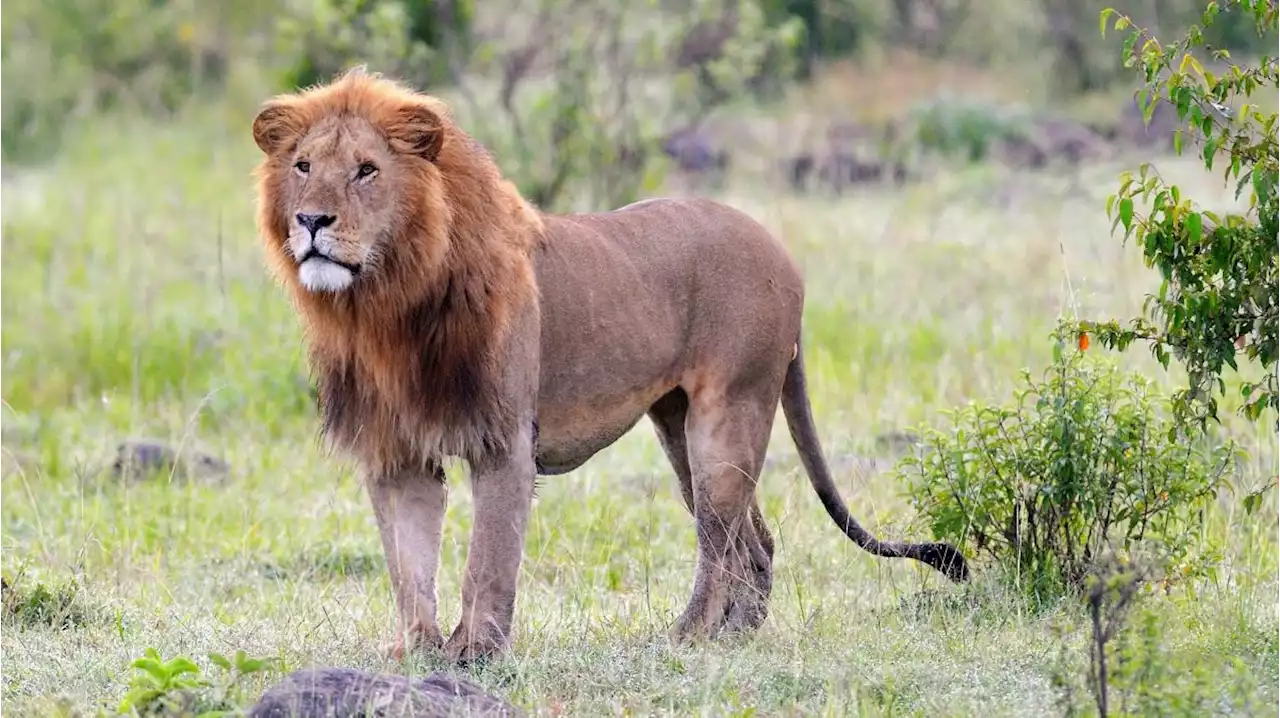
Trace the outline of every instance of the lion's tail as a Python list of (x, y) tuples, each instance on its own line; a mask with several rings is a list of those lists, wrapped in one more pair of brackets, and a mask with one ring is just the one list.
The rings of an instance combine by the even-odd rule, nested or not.
[(781, 403), (789, 429), (811, 483), (828, 514), (847, 536), (863, 549), (878, 556), (898, 558), (903, 557), (916, 559), (937, 569), (953, 581), (960, 582), (968, 580), (969, 572), (965, 560), (958, 550), (946, 543), (910, 543), (881, 541), (861, 526), (850, 514), (835, 484), (823, 455), (812, 415), (807, 389), (802, 350), (797, 342), (796, 354), (787, 371), (783, 388)]

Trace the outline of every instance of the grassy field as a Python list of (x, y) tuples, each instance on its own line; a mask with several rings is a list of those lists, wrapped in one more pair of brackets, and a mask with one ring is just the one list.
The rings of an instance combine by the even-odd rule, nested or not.
[[(288, 670), (318, 663), (415, 674), (444, 667), (430, 656), (395, 664), (375, 652), (393, 626), (392, 600), (372, 511), (349, 466), (320, 449), (298, 328), (284, 295), (267, 277), (254, 233), (249, 115), (227, 110), (168, 125), (109, 119), (76, 135), (55, 163), (7, 177), (3, 191), (3, 570), (17, 590), (76, 585), (69, 628), (6, 613), (2, 630), (5, 715), (43, 714), (58, 695), (86, 709), (120, 700), (134, 660), (148, 647), (203, 662), (208, 651), (279, 657)], [(771, 618), (755, 637), (697, 648), (672, 648), (664, 636), (691, 590), (695, 535), (659, 446), (645, 423), (575, 473), (545, 480), (535, 504), (520, 584), (515, 651), (508, 661), (475, 670), (472, 678), (535, 714), (1059, 716), (1054, 674), (1065, 673), (1082, 694), (1087, 663), (1084, 612), (1077, 604), (1030, 606), (984, 574), (967, 588), (955, 588), (927, 569), (872, 558), (843, 537), (812, 494), (780, 420), (760, 493), (779, 544)], [(743, 180), (720, 195), (775, 229), (803, 264), (809, 287), (805, 338), (818, 421), (843, 493), (863, 521), (890, 536), (921, 536), (879, 436), (944, 419), (942, 411), (969, 400), (1007, 397), (1024, 366), (1036, 371), (1050, 360), (1049, 331), (1060, 314), (1127, 316), (1153, 286), (1153, 274), (1110, 234), (1102, 203), (1127, 161), (1088, 169), (1075, 179), (981, 169), (897, 191), (866, 189), (835, 199), (795, 197)], [(1230, 540), (1217, 580), (1157, 598), (1168, 650), (1217, 671), (1238, 661), (1253, 684), (1245, 714), (1274, 715), (1277, 707), (1277, 516), (1274, 495), (1250, 518), (1225, 498), (1192, 542)], [(232, 471), (223, 481), (118, 482), (102, 471), (119, 440), (139, 435), (186, 443), (225, 458)], [(443, 629), (456, 622), (471, 506), (464, 469), (454, 466), (440, 588)], [(1250, 487), (1274, 479), (1277, 453), (1270, 420), (1255, 428), (1230, 417), (1225, 427), (1251, 454), (1250, 466), (1234, 481)], [(1191, 160), (1165, 160), (1160, 168), (1211, 207), (1225, 207), (1231, 198)], [(1123, 362), (1173, 385), (1176, 381), (1136, 350)]]

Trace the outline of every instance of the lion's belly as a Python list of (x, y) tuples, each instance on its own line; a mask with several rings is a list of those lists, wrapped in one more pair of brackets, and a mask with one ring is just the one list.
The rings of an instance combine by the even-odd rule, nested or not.
[(537, 456), (540, 473), (551, 475), (573, 470), (628, 432), (658, 399), (677, 385), (687, 349), (688, 304), (678, 298), (688, 293), (675, 286), (688, 280), (678, 252), (645, 251), (552, 219), (558, 237), (539, 254), (536, 265), (541, 304), (541, 353)]
[(565, 473), (579, 467), (598, 452), (612, 444), (633, 428), (653, 403), (673, 387), (666, 382), (659, 382), (642, 389), (621, 394), (595, 397), (591, 401), (570, 405), (544, 405), (539, 406), (537, 457), (538, 472), (543, 475), (553, 475)]

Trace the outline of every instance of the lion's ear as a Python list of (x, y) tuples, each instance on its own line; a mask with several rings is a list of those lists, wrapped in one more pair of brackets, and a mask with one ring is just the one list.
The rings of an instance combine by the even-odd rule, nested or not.
[(302, 118), (292, 105), (282, 100), (273, 100), (265, 105), (254, 118), (252, 130), (255, 142), (264, 153), (271, 155), (302, 135), (304, 131)]
[(438, 156), (443, 144), (444, 134), (443, 122), (434, 111), (423, 105), (412, 104), (401, 108), (395, 115), (386, 128), (387, 135), (394, 149), (399, 152), (417, 155), (434, 162)]

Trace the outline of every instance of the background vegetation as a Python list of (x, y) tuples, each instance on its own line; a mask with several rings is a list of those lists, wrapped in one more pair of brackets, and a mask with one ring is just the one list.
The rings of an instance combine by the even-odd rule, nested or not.
[[(248, 706), (281, 672), (317, 663), (412, 674), (447, 668), (427, 655), (396, 665), (375, 653), (392, 625), (392, 601), (371, 511), (348, 465), (321, 452), (297, 324), (286, 300), (266, 275), (254, 235), (250, 121), (259, 102), (361, 62), (443, 96), (528, 196), (550, 211), (605, 209), (646, 195), (702, 193), (742, 208), (772, 228), (802, 264), (808, 283), (805, 344), (819, 425), (844, 496), (882, 534), (954, 539), (975, 562), (975, 582), (956, 588), (915, 567), (871, 558), (843, 538), (813, 498), (780, 421), (760, 491), (779, 546), (771, 619), (756, 637), (691, 650), (669, 646), (664, 635), (690, 590), (694, 535), (662, 453), (644, 424), (587, 465), (540, 488), (521, 577), (515, 655), (471, 677), (535, 714), (859, 715), (1274, 714), (1277, 709), (1276, 307), (1276, 9), (1266, 2), (1131, 1), (1098, 23), (1108, 3), (1076, 0), (493, 0), (9, 0), (0, 23), (3, 268), (0, 303), (3, 708), (19, 716)], [(454, 466), (441, 580), (442, 622), (454, 621), (471, 506), (463, 466)]]

